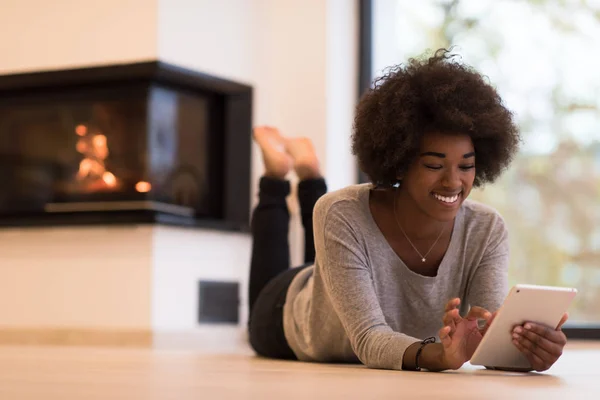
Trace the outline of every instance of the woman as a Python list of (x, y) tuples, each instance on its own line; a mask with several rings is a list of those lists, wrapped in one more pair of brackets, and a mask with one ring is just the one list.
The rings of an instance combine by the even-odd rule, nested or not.
[[(250, 279), (250, 342), (257, 353), (266, 357), (326, 362), (361, 362), (372, 368), (439, 371), (460, 368), (472, 355), (506, 295), (509, 252), (507, 228), (501, 216), (492, 208), (466, 199), (472, 189), (494, 181), (509, 164), (518, 146), (519, 134), (510, 111), (506, 109), (496, 91), (477, 72), (455, 60), (446, 50), (439, 50), (433, 57), (391, 69), (358, 104), (353, 135), (353, 149), (362, 169), (375, 184), (356, 185), (328, 194), (311, 143), (304, 139), (285, 139), (273, 128), (256, 128), (254, 136), (263, 153), (266, 172), (260, 183), (259, 203), (253, 215), (253, 250)], [(547, 370), (558, 359), (567, 340), (561, 330), (530, 323), (514, 328), (514, 344), (528, 357), (535, 371)], [(287, 194), (290, 186), (285, 177), (293, 166), (299, 178), (298, 196), (305, 235), (305, 266), (289, 269)], [(478, 320), (487, 321), (480, 330)]]

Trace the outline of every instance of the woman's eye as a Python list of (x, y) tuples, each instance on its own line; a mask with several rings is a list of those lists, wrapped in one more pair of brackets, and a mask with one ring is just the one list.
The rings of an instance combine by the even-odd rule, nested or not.
[(438, 170), (442, 168), (442, 166), (438, 165), (425, 165), (426, 168), (433, 170)]
[[(428, 164), (424, 164), (425, 167), (431, 170), (439, 170), (443, 168), (443, 166), (442, 165)], [(476, 167), (474, 166), (476, 165), (472, 164), (470, 165), (465, 165), (459, 166), (460, 169), (464, 171), (470, 170)]]

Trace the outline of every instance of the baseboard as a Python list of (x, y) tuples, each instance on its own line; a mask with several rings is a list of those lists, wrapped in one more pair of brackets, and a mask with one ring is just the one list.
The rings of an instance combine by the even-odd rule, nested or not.
[(149, 330), (109, 330), (101, 329), (29, 328), (25, 329), (19, 328), (8, 328), (0, 327), (0, 345), (46, 345), (69, 346), (100, 346), (123, 347), (151, 347), (153, 343), (153, 333)]

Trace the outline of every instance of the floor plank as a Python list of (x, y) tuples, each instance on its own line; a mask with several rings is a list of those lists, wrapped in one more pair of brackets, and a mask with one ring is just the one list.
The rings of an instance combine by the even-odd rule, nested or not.
[(600, 342), (575, 342), (570, 344), (563, 357), (550, 371), (542, 374), (524, 374), (482, 370), (469, 365), (456, 372), (436, 373), (373, 370), (354, 365), (331, 365), (267, 360), (254, 357), (247, 352), (219, 355), (180, 350), (105, 348), (49, 347), (0, 347), (0, 400), (49, 399), (267, 399), (379, 399), (383, 398), (494, 399), (524, 398), (529, 399), (600, 399)]

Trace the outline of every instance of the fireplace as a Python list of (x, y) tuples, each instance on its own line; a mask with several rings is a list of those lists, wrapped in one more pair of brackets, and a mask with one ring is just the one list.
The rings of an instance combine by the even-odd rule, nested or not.
[(251, 109), (252, 89), (246, 85), (194, 72), (161, 62), (146, 62), (131, 64), (0, 76), (0, 178), (4, 184), (0, 196), (0, 225), (15, 225), (114, 223), (165, 223), (244, 230), (248, 226), (250, 197)]

